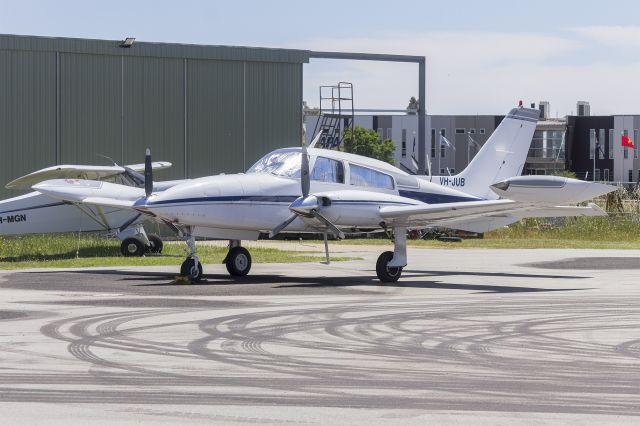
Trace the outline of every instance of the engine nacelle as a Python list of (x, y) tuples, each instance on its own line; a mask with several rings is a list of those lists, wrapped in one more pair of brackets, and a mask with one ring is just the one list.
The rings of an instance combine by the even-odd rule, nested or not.
[(527, 202), (549, 204), (553, 205), (560, 204), (572, 204), (586, 201), (613, 191), (617, 188), (613, 186), (579, 180), (570, 178), (554, 176), (523, 176), (513, 177), (491, 185), (491, 190), (503, 198), (521, 202)]

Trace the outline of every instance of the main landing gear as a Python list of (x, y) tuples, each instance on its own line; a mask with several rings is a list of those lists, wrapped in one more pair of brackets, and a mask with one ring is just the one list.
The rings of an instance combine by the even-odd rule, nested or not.
[[(248, 250), (240, 245), (240, 240), (230, 240), (229, 245), (229, 250), (223, 262), (231, 276), (243, 276), (247, 275), (251, 268), (252, 262), (251, 256)], [(187, 238), (186, 242), (189, 250), (186, 260), (181, 264), (180, 275), (186, 277), (193, 282), (201, 282), (203, 274), (203, 269), (196, 252), (196, 247), (195, 238), (191, 233), (189, 228), (187, 228)]]
[(387, 251), (382, 253), (379, 257), (376, 264), (376, 273), (381, 282), (386, 283), (391, 283), (395, 282), (400, 278), (403, 268), (407, 264), (406, 245), (406, 227), (394, 227), (394, 251)]
[(146, 233), (142, 225), (139, 224), (134, 227), (123, 230), (117, 233), (117, 237), (122, 241), (120, 247), (122, 255), (126, 257), (140, 257), (147, 253), (161, 253), (163, 249), (163, 241), (158, 235), (150, 233)]
[(231, 276), (246, 276), (250, 270), (252, 263), (251, 255), (247, 249), (240, 246), (240, 240), (231, 240), (229, 244), (229, 251), (223, 262), (225, 264), (228, 271)]

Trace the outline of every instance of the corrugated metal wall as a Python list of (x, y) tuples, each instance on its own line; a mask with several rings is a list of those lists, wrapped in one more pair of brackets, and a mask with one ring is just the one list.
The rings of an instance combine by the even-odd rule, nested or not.
[(114, 47), (114, 42), (90, 40), (32, 38), (0, 35), (0, 197), (5, 198), (19, 194), (4, 189), (4, 184), (17, 177), (53, 164), (110, 164), (99, 155), (110, 157), (119, 164), (142, 163), (145, 147), (151, 147), (154, 159), (171, 161), (175, 166), (158, 174), (156, 179), (171, 179), (243, 171), (268, 151), (281, 147), (299, 145), (302, 125), (302, 63), (309, 60), (303, 51), (268, 49), (167, 45), (143, 43), (130, 49)]
[[(124, 81), (123, 94), (124, 98), (123, 121), (124, 125), (123, 146), (123, 163), (142, 163), (146, 146), (150, 147), (154, 158), (173, 162), (171, 175), (177, 177), (185, 177), (185, 127), (184, 94), (185, 78), (184, 68), (185, 60), (181, 59), (124, 57)], [(165, 176), (162, 171), (159, 176)]]
[(0, 179), (2, 183), (0, 193), (3, 199), (12, 194), (3, 186), (13, 179), (28, 172), (55, 164), (56, 156), (56, 53), (47, 52), (0, 51)]

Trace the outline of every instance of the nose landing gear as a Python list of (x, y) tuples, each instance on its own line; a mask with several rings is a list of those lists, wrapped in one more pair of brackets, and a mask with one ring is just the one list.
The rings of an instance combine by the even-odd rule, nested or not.
[(203, 274), (203, 269), (196, 252), (195, 236), (192, 235), (190, 227), (187, 227), (187, 237), (186, 241), (189, 251), (186, 260), (181, 264), (180, 274), (182, 277), (186, 277), (193, 282), (201, 282)]
[(406, 227), (394, 227), (394, 252), (389, 251), (383, 252), (379, 257), (376, 264), (376, 272), (378, 277), (382, 283), (391, 283), (395, 282), (400, 278), (403, 268), (407, 264), (406, 243)]

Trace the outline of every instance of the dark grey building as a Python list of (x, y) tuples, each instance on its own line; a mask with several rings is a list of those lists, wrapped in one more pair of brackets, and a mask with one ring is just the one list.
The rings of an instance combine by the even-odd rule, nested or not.
[(4, 189), (4, 183), (37, 169), (56, 164), (109, 164), (100, 155), (108, 156), (119, 164), (142, 163), (145, 147), (151, 147), (154, 159), (170, 161), (175, 165), (158, 177), (164, 179), (195, 177), (214, 173), (243, 171), (266, 152), (279, 147), (300, 144), (302, 129), (302, 80), (303, 64), (309, 61), (309, 51), (258, 48), (169, 44), (138, 42), (127, 48), (115, 41), (0, 35), (0, 198), (16, 195)]

